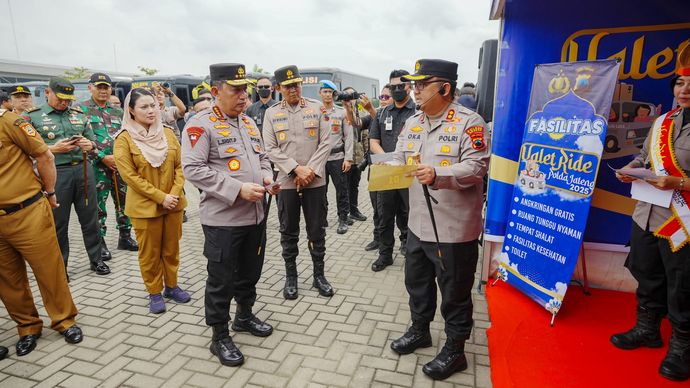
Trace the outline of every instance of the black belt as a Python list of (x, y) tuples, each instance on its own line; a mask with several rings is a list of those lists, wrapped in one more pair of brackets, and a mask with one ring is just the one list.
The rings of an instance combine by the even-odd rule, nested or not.
[(336, 154), (342, 152), (344, 152), (344, 145), (331, 149), (330, 154)]
[(4, 208), (0, 209), (0, 216), (7, 215), (11, 214), (29, 206), (43, 197), (43, 194), (40, 190), (38, 193), (19, 204)]
[(78, 160), (80, 161), (70, 161), (72, 162), (56, 165), (56, 167), (68, 167), (72, 166), (81, 165), (83, 162), (83, 160)]

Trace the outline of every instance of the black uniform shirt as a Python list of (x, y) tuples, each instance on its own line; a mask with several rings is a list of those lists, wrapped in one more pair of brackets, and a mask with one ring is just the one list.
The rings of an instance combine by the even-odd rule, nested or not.
[[(406, 121), (409, 117), (413, 116), (416, 110), (414, 101), (410, 97), (407, 104), (401, 108), (397, 108), (394, 103), (384, 108), (371, 123), (369, 135), (371, 139), (376, 139), (380, 140), (381, 146), (385, 152), (391, 152), (395, 151), (399, 135)], [(387, 127), (386, 121), (388, 123), (390, 130)]]
[(263, 122), (264, 115), (266, 110), (277, 102), (271, 98), (266, 104), (263, 104), (260, 99), (247, 108), (245, 114), (252, 118), (258, 127), (260, 132), (262, 132)]

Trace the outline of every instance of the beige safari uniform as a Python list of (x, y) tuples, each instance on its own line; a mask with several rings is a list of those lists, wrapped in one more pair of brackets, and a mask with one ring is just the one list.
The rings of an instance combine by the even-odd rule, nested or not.
[[(344, 108), (334, 105), (330, 111), (323, 109), (325, 113), (324, 119), (330, 128), (330, 133), (331, 153), (326, 161), (331, 161), (344, 159), (353, 162), (354, 138), (353, 128), (346, 118), (346, 113)], [(332, 151), (342, 149), (342, 151), (334, 152)]]
[[(398, 138), (395, 154), (396, 160), (401, 163), (414, 164), (413, 154), (417, 152), (421, 153), (421, 163), (434, 166), (436, 174), (435, 183), (429, 186), (432, 196), (437, 200), (438, 204), (432, 202), (440, 243), (458, 243), (476, 240), (480, 235), (482, 227), (483, 178), (487, 171), (490, 155), (489, 141), (485, 129), (486, 124), (478, 114), (455, 103), (451, 103), (439, 120), (431, 120), (422, 112), (418, 112), (407, 120)], [(421, 184), (415, 179), (409, 190), (409, 201), (410, 207), (408, 224), (409, 230), (425, 242), (436, 242), (429, 213)]]
[(325, 165), (331, 151), (330, 136), (331, 129), (328, 121), (325, 121), (321, 103), (315, 100), (307, 98), (302, 98), (301, 102), (294, 107), (283, 101), (267, 109), (264, 117), (263, 132), (263, 137), (269, 158), (279, 170), (277, 181), (283, 189), (295, 189), (294, 179), (288, 176), (297, 166), (307, 166), (313, 169), (316, 176), (310, 185), (303, 188), (314, 188), (326, 185), (325, 174)]
[(263, 178), (272, 178), (272, 169), (259, 131), (253, 120), (244, 114), (235, 119), (224, 116), (220, 109), (214, 107), (203, 110), (192, 117), (186, 124), (182, 138), (182, 163), (186, 179), (202, 190), (200, 206), (200, 217), (202, 224), (212, 226), (237, 226), (258, 225), (263, 221), (264, 215), (263, 201), (251, 202), (240, 198), (239, 194), (243, 183), (250, 182), (264, 186)]

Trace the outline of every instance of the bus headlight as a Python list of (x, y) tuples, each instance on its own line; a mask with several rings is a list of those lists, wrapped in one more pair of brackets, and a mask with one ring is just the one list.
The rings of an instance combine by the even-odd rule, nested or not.
[(628, 130), (627, 133), (627, 139), (634, 139), (636, 137), (636, 133), (635, 130)]

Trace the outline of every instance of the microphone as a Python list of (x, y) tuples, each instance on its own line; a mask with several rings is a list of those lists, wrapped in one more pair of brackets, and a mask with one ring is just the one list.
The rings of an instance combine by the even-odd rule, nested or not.
[(420, 110), (422, 106), (423, 106), (426, 104), (434, 97), (442, 91), (445, 89), (443, 88), (442, 88), (438, 90), (428, 98), (422, 103), (420, 104), (416, 104), (415, 108), (417, 109), (415, 110)]

